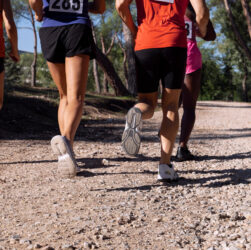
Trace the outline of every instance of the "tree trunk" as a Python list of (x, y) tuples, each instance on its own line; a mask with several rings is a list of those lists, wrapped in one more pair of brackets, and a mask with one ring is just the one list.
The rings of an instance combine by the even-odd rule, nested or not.
[(241, 0), (241, 2), (243, 10), (244, 15), (246, 18), (247, 23), (248, 27), (248, 30), (250, 38), (251, 40), (251, 14), (249, 6), (247, 0)]
[(229, 17), (231, 24), (233, 28), (233, 30), (237, 39), (237, 40), (244, 51), (245, 54), (250, 61), (251, 61), (251, 52), (242, 38), (234, 21), (231, 9), (230, 8), (228, 0), (224, 0), (224, 2), (225, 8)]
[(128, 75), (128, 90), (131, 94), (135, 96), (137, 94), (136, 75), (136, 67), (134, 49), (134, 41), (132, 37), (131, 33), (127, 26), (123, 23), (123, 34), (125, 42), (125, 47), (127, 63)]
[[(101, 89), (98, 73), (98, 69), (97, 62), (94, 58), (93, 61), (93, 72), (95, 83), (97, 93), (99, 94), (101, 93)], [(96, 44), (96, 37), (95, 32), (93, 27), (92, 28), (92, 32), (94, 41)]]
[(37, 56), (37, 36), (35, 24), (34, 17), (31, 9), (29, 5), (28, 4), (29, 14), (30, 12), (32, 26), (34, 37), (34, 48), (33, 61), (31, 65), (31, 87), (35, 87), (36, 85), (36, 72)]
[(103, 84), (102, 82), (103, 90), (103, 91), (105, 94), (109, 93), (109, 88), (108, 81), (104, 72)]
[(97, 93), (100, 94), (101, 92), (100, 83), (98, 74), (97, 63), (95, 59), (93, 59), (93, 72), (95, 83)]
[(102, 52), (95, 44), (95, 59), (96, 59), (98, 64), (102, 69), (104, 71), (108, 81), (112, 88), (114, 89), (116, 97), (117, 96), (126, 96), (130, 95), (130, 94), (123, 84), (121, 80), (115, 70), (112, 64), (106, 55), (102, 53)]
[(128, 88), (128, 75), (127, 62), (127, 58), (125, 49), (124, 49), (122, 44), (120, 40), (117, 35), (118, 34), (115, 34), (117, 41), (123, 53), (123, 64), (124, 74), (126, 82), (126, 85), (125, 83), (127, 90)]
[(246, 65), (244, 65), (244, 76), (242, 82), (242, 91), (243, 101), (248, 102), (248, 95), (247, 82), (248, 74), (248, 70)]

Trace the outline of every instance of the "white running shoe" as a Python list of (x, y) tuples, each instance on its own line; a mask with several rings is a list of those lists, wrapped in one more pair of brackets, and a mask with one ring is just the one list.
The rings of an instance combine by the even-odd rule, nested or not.
[(158, 176), (157, 180), (160, 181), (168, 181), (177, 180), (179, 177), (177, 173), (176, 173), (172, 164), (168, 165), (169, 164), (159, 164)]
[(139, 151), (141, 141), (141, 137), (140, 133), (141, 133), (142, 122), (141, 117), (141, 112), (139, 108), (133, 107), (128, 112), (126, 116), (126, 123), (124, 131), (122, 137), (122, 147), (127, 154), (132, 155), (136, 155)]
[(58, 157), (58, 171), (61, 177), (71, 178), (77, 175), (75, 174), (80, 171), (80, 169), (77, 164), (70, 143), (66, 137), (59, 135), (52, 137), (51, 144), (51, 146), (53, 151)]

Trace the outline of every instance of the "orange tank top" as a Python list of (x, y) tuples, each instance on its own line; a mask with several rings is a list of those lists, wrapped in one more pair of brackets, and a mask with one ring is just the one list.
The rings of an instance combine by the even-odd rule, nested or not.
[(5, 46), (4, 42), (3, 27), (3, 22), (2, 11), (0, 14), (0, 58), (5, 57)]
[(137, 9), (137, 13), (138, 29), (137, 36), (135, 42), (135, 51), (139, 50), (153, 48), (176, 47), (187, 47), (187, 32), (185, 28), (184, 16), (189, 0), (160, 0), (156, 1), (152, 0), (136, 0)]

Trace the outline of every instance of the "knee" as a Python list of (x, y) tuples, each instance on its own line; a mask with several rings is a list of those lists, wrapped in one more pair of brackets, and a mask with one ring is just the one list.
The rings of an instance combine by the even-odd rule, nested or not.
[(67, 96), (65, 94), (61, 93), (59, 93), (60, 103), (66, 105), (67, 105)]
[(73, 106), (78, 107), (82, 106), (84, 101), (84, 97), (81, 95), (76, 95), (78, 96), (68, 97), (67, 99), (68, 105), (69, 105)]
[(162, 105), (162, 111), (165, 113), (169, 111), (174, 112), (178, 112), (178, 110), (179, 106), (177, 102), (172, 102), (174, 103), (169, 103), (165, 105)]

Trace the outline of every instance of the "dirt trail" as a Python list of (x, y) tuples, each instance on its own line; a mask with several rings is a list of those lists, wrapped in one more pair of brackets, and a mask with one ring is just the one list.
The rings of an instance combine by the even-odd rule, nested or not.
[(173, 162), (181, 178), (177, 183), (161, 184), (156, 181), (159, 156), (159, 143), (157, 135), (161, 113), (157, 111), (153, 119), (144, 123), (142, 145), (140, 153), (137, 157), (129, 157), (120, 150), (120, 138), (124, 124), (124, 118), (114, 117), (85, 121), (81, 124), (74, 149), (80, 166), (83, 170), (80, 175), (72, 179), (60, 179), (57, 175), (57, 162), (51, 151), (47, 133), (38, 140), (25, 140), (14, 137), (10, 140), (1, 140), (0, 145), (0, 249), (115, 249), (211, 249), (251, 249), (251, 197), (250, 187), (251, 173), (251, 103), (212, 102), (199, 102), (197, 110), (197, 120), (190, 144), (191, 151), (198, 156), (196, 161), (182, 162)]

